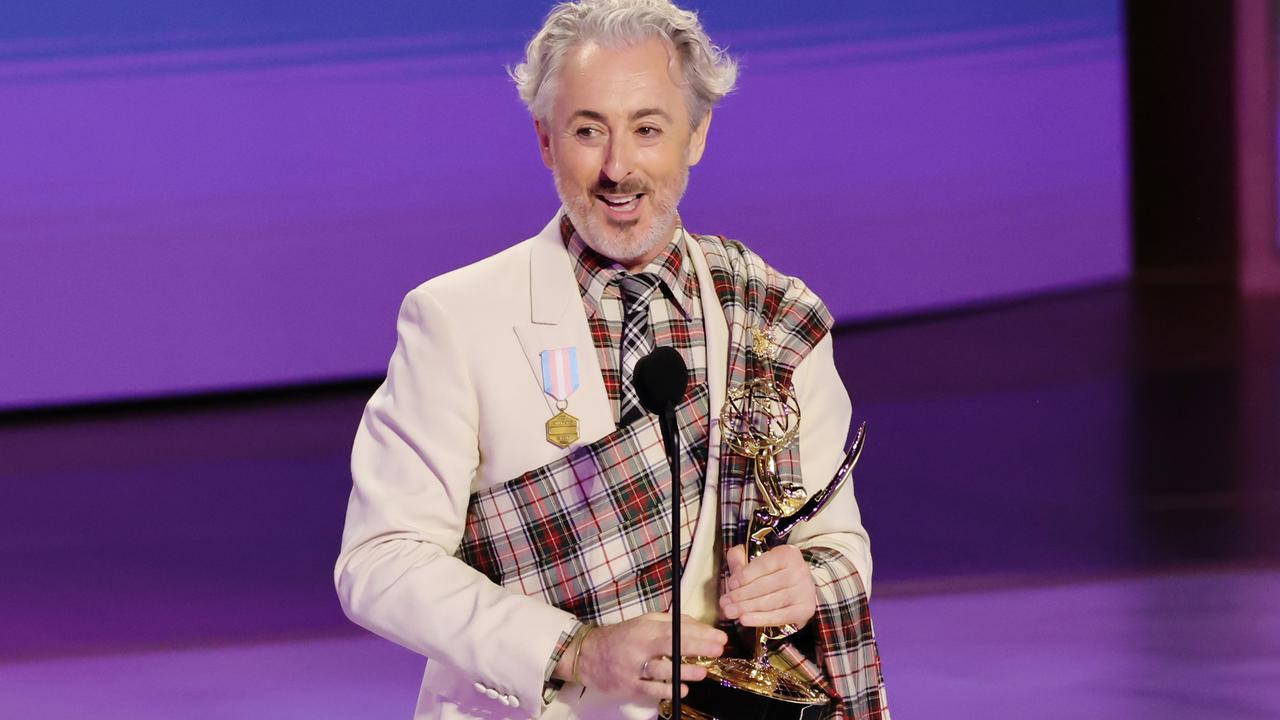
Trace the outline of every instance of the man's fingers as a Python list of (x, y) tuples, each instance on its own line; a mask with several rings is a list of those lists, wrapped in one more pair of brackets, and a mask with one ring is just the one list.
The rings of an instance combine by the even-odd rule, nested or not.
[[(652, 658), (642, 669), (648, 673), (641, 677), (645, 680), (654, 680), (669, 683), (672, 676), (672, 664), (669, 657)], [(706, 668), (702, 666), (688, 663), (682, 663), (680, 669), (681, 680), (685, 682), (695, 682), (705, 679), (707, 672)]]
[(765, 554), (735, 569), (731, 569), (727, 585), (728, 590), (734, 590), (752, 582), (779, 569), (777, 559)]
[(816, 599), (811, 572), (799, 549), (793, 546), (783, 545), (772, 549), (750, 562), (729, 578), (726, 589), (719, 602), (724, 618), (737, 621), (744, 626), (755, 627), (792, 623), (803, 625), (812, 615)]
[(656, 657), (650, 659), (642, 665), (642, 670), (641, 679), (665, 682), (669, 682), (672, 676), (672, 663), (670, 657)]
[(798, 612), (792, 608), (784, 608), (770, 611), (760, 611), (743, 613), (737, 622), (745, 627), (776, 627), (792, 623), (800, 625), (801, 621), (794, 617)]
[(738, 586), (721, 596), (721, 606), (728, 602), (738, 604), (751, 599), (766, 596), (783, 589), (796, 588), (798, 584), (797, 580), (786, 569), (759, 577), (752, 581)]
[[(651, 681), (641, 681), (640, 690), (646, 696), (657, 700), (668, 699), (671, 697), (671, 684), (667, 682)], [(688, 692), (688, 685), (681, 682), (681, 697), (685, 697)]]
[(685, 638), (682, 634), (681, 641), (681, 654), (687, 656), (718, 657), (722, 655), (727, 641), (727, 636), (723, 639), (697, 639)]
[(804, 564), (803, 556), (796, 547), (788, 545), (780, 545), (770, 550), (759, 557), (747, 563), (745, 559), (745, 549), (742, 554), (743, 563), (736, 571), (731, 562), (731, 567), (728, 589), (732, 590), (755, 581), (764, 576), (781, 571), (787, 568)]
[(796, 598), (783, 593), (779, 593), (773, 596), (752, 601), (750, 605), (736, 606), (730, 605), (725, 610), (725, 617), (747, 627), (754, 627), (787, 624), (805, 625), (813, 614), (815, 607), (801, 598)]
[(726, 619), (736, 619), (748, 613), (782, 610), (802, 605), (804, 600), (792, 587), (783, 587), (771, 592), (765, 593), (748, 599), (736, 600), (729, 599), (722, 601), (722, 608)]
[[(672, 666), (669, 657), (672, 641), (672, 616), (664, 613), (651, 613), (638, 618), (598, 628), (587, 635), (579, 651), (580, 675), (584, 685), (605, 694), (622, 696), (668, 698), (671, 692)], [(723, 631), (683, 615), (681, 639), (682, 656), (720, 657), (729, 638)], [(705, 679), (705, 668), (686, 662), (681, 664), (680, 677), (685, 683)]]
[(713, 626), (702, 622), (686, 614), (682, 614), (681, 628), (682, 638), (685, 634), (692, 636), (708, 638), (722, 638), (728, 640), (724, 632)]
[[(696, 620), (686, 615), (682, 615), (681, 634), (681, 654), (686, 655), (701, 655), (713, 657), (719, 657), (729, 639), (726, 633), (716, 628)], [(669, 624), (665, 639), (665, 645), (662, 649), (663, 654), (670, 653), (672, 629)]]
[(697, 682), (705, 679), (707, 675), (707, 668), (699, 665), (687, 664), (682, 664), (680, 669), (681, 673), (681, 680), (684, 682)]
[(746, 550), (741, 544), (730, 548), (726, 553), (726, 559), (729, 570), (731, 576), (736, 574), (748, 566)]

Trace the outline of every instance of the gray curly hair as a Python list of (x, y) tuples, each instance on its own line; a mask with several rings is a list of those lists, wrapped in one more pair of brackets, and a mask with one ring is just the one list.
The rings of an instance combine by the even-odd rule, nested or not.
[(595, 41), (610, 47), (621, 47), (644, 39), (657, 38), (674, 48), (679, 59), (691, 123), (696, 128), (713, 106), (734, 88), (737, 77), (737, 62), (712, 43), (701, 26), (695, 12), (683, 10), (667, 0), (578, 0), (574, 2), (562, 2), (552, 9), (541, 28), (527, 45), (525, 61), (509, 71), (526, 106), (536, 119), (546, 120), (555, 94), (559, 70), (568, 51), (582, 42)]

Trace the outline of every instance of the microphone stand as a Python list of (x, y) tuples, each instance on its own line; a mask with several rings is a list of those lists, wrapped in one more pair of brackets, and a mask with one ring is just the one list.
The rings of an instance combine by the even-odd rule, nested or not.
[(658, 415), (663, 443), (666, 450), (672, 485), (672, 520), (670, 570), (672, 589), (672, 649), (671, 654), (672, 680), (671, 720), (681, 720), (680, 670), (681, 664), (680, 530), (681, 526), (681, 504), (679, 439), (675, 419), (675, 405), (683, 397), (688, 381), (688, 371), (684, 360), (674, 348), (666, 346), (657, 348), (639, 361), (634, 370), (635, 387), (645, 411)]
[(671, 720), (681, 720), (680, 670), (681, 662), (681, 632), (680, 549), (681, 497), (679, 440), (675, 425), (674, 402), (668, 401), (659, 416), (660, 427), (672, 479), (672, 541), (670, 561), (670, 570), (673, 594), (671, 607), (672, 619), (672, 703)]

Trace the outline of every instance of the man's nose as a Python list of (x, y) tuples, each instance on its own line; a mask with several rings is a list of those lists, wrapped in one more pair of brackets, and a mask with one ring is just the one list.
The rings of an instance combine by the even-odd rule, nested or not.
[(635, 147), (624, 137), (610, 136), (602, 169), (602, 174), (609, 180), (616, 184), (626, 178), (634, 170), (635, 156)]

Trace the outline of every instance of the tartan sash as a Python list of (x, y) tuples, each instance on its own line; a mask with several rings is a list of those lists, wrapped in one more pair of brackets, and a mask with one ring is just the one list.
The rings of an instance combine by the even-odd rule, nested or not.
[[(647, 415), (546, 465), (472, 495), (458, 556), (497, 584), (526, 595), (539, 597), (589, 623), (610, 624), (666, 609), (670, 604), (670, 473), (656, 415)], [(682, 563), (687, 561), (700, 500), (707, 439), (705, 425), (699, 437), (687, 431), (703, 425), (694, 418), (707, 419), (709, 401), (706, 383), (692, 384), (676, 410), (677, 426), (685, 429), (681, 438)], [(702, 454), (703, 463), (695, 463), (694, 454)]]
[[(799, 280), (780, 274), (738, 242), (714, 236), (697, 236), (707, 260), (716, 294), (724, 310), (728, 328), (728, 362), (727, 387), (733, 387), (765, 372), (754, 354), (747, 352), (752, 345), (751, 329), (768, 330), (778, 351), (772, 363), (772, 372), (777, 382), (788, 386), (795, 369), (816, 344), (824, 338), (833, 324), (833, 319), (821, 301)], [(720, 528), (725, 548), (744, 543), (751, 513), (760, 502), (750, 460), (722, 446), (719, 483), (720, 497)], [(793, 443), (776, 457), (778, 473), (783, 479), (800, 482), (799, 444)]]
[[(656, 418), (648, 415), (546, 465), (472, 495), (457, 556), (501, 586), (558, 606), (586, 622), (609, 624), (668, 609), (672, 594), (667, 562), (670, 550), (670, 476)], [(728, 325), (728, 388), (762, 372), (749, 348), (752, 328), (768, 329), (778, 350), (772, 369), (778, 382), (788, 384), (797, 365), (830, 330), (834, 320), (821, 302), (801, 281), (778, 273), (739, 243), (715, 236), (697, 236)], [(863, 584), (852, 564), (837, 551), (814, 547), (803, 552), (813, 567), (818, 591), (818, 611), (810, 628), (782, 647), (789, 666), (840, 699), (833, 716), (842, 720), (887, 720), (879, 659)], [(722, 445), (719, 472), (719, 526), (725, 547), (744, 544), (749, 517), (759, 501), (749, 462)], [(699, 438), (682, 437), (682, 557), (687, 560), (702, 482), (690, 453), (706, 453), (706, 433)], [(694, 384), (677, 409), (677, 425), (688, 429), (692, 418), (707, 418), (711, 411), (705, 384)], [(799, 482), (800, 464), (798, 443), (777, 456), (778, 474)]]
[[(878, 651), (872, 627), (868, 600), (863, 583), (852, 563), (839, 552), (817, 546), (801, 551), (814, 570), (818, 598), (816, 615), (808, 628), (781, 647), (781, 654), (789, 668), (822, 687), (838, 701), (831, 717), (841, 720), (889, 720)], [(776, 382), (788, 385), (796, 367), (832, 327), (833, 319), (824, 305), (800, 280), (780, 274), (738, 242), (714, 236), (697, 236), (708, 262), (717, 296), (725, 312), (729, 337), (728, 388), (764, 372), (748, 349), (752, 346), (751, 329), (769, 330), (778, 354), (771, 364)], [(720, 529), (725, 548), (745, 543), (750, 514), (760, 502), (749, 460), (722, 446), (719, 471)], [(800, 483), (799, 445), (795, 442), (776, 457), (778, 474), (784, 479)], [(727, 567), (722, 568), (721, 582), (727, 577)]]

